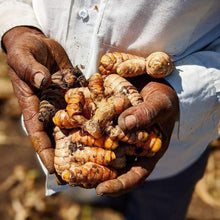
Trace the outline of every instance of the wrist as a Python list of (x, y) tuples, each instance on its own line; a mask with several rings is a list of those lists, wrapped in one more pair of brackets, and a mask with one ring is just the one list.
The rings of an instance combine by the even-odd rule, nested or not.
[(34, 27), (23, 26), (19, 26), (11, 29), (4, 34), (2, 38), (2, 45), (3, 49), (7, 52), (8, 49), (15, 41), (16, 43), (16, 39), (28, 34), (28, 35), (32, 35), (44, 37), (46, 36), (38, 29)]

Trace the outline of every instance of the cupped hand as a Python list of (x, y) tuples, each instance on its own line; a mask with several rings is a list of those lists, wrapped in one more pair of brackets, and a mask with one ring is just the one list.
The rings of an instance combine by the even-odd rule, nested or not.
[(97, 186), (96, 191), (97, 194), (100, 195), (117, 196), (127, 192), (141, 185), (153, 170), (155, 166), (158, 161), (163, 155), (168, 147), (174, 126), (179, 114), (179, 104), (177, 95), (174, 89), (163, 80), (158, 80), (149, 82), (141, 91), (141, 95), (143, 96), (144, 102), (137, 106), (131, 107), (126, 110), (119, 116), (118, 123), (120, 127), (124, 130), (146, 129), (153, 125), (157, 125), (157, 126), (163, 134), (162, 147), (156, 154), (155, 156), (148, 158), (138, 158), (133, 164), (128, 167), (127, 172), (121, 175), (116, 179), (110, 180), (102, 183)]
[(40, 157), (43, 163), (50, 173), (54, 173), (54, 149), (51, 141), (43, 125), (38, 119), (39, 99), (36, 93), (37, 90), (45, 88), (49, 86), (52, 74), (60, 69), (72, 67), (67, 55), (61, 45), (55, 41), (46, 37), (43, 33), (36, 29), (27, 27), (16, 27), (6, 33), (3, 38), (3, 45), (7, 53), (7, 60), (10, 67), (10, 75), (15, 94), (17, 97), (23, 113), (24, 121), (28, 134), (30, 137), (34, 148)]

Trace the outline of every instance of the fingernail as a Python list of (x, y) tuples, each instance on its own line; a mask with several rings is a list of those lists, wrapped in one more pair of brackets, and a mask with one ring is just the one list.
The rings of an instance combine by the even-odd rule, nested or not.
[(97, 193), (97, 196), (104, 196), (104, 193)]
[(137, 123), (137, 120), (135, 116), (134, 115), (130, 115), (126, 117), (125, 120), (125, 124), (127, 129), (129, 130), (135, 127)]
[(43, 73), (39, 72), (37, 72), (36, 74), (35, 72), (34, 78), (34, 82), (37, 87), (40, 88), (44, 87), (46, 79), (45, 81), (45, 77)]

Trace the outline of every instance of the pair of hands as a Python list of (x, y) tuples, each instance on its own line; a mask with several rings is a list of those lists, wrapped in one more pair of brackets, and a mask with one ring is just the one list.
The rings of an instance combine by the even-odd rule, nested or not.
[[(39, 31), (33, 28), (27, 27), (16, 27), (7, 32), (3, 38), (3, 44), (6, 50), (8, 63), (11, 68), (10, 75), (15, 94), (17, 97), (23, 113), (25, 125), (35, 150), (50, 173), (55, 173), (53, 162), (54, 158), (54, 147), (47, 133), (44, 129), (43, 124), (38, 120), (39, 100), (36, 94), (37, 89), (42, 89), (47, 87), (50, 83), (51, 75), (60, 69), (72, 67), (71, 63), (62, 46), (55, 41), (46, 37)], [(140, 89), (141, 94), (144, 98), (144, 102), (135, 107), (131, 107), (123, 112), (118, 119), (118, 123), (121, 128), (125, 130), (137, 129), (142, 128), (146, 128), (154, 124), (158, 125), (163, 134), (163, 146), (159, 152), (152, 158), (141, 158), (136, 161), (128, 168), (126, 173), (123, 174), (116, 179), (110, 180), (99, 184), (96, 189), (97, 195), (107, 195), (114, 196), (122, 194), (131, 190), (142, 184), (146, 178), (153, 170), (158, 160), (162, 157), (168, 146), (176, 119), (179, 113), (177, 93), (163, 80), (149, 81), (149, 77), (143, 76), (136, 79), (133, 83)]]

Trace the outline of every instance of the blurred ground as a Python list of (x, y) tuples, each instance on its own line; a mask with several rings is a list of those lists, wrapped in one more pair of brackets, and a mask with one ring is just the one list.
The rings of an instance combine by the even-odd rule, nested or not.
[[(44, 176), (40, 168), (30, 144), (29, 140), (22, 131), (20, 124), (20, 109), (16, 100), (13, 94), (12, 87), (7, 75), (8, 70), (5, 62), (5, 58), (0, 51), (0, 171), (0, 219), (5, 220), (40, 220), (38, 219), (47, 220), (51, 219), (56, 220), (107, 220), (109, 219), (120, 220), (124, 219), (122, 215), (109, 207), (103, 208), (92, 205), (88, 203), (81, 203), (78, 201), (72, 201), (63, 192), (50, 197), (44, 197)], [(187, 215), (187, 220), (220, 220), (220, 141), (214, 141), (211, 146), (212, 150), (205, 175), (201, 181), (197, 185)], [(83, 194), (75, 194), (79, 198), (89, 195)]]

